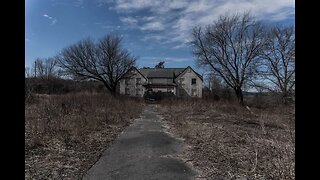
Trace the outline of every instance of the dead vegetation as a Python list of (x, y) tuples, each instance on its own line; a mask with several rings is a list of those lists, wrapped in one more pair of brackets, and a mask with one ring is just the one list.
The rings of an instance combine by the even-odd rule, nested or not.
[(171, 127), (171, 131), (182, 137), (191, 148), (185, 152), (184, 157), (187, 161), (191, 161), (196, 168), (201, 172), (197, 179), (236, 179), (240, 178), (251, 179), (295, 179), (295, 119), (294, 107), (282, 106), (275, 106), (267, 108), (250, 108), (251, 112), (235, 103), (225, 102), (216, 102), (201, 100), (171, 100), (163, 101), (159, 109), (162, 113), (166, 121)]
[(32, 97), (32, 102), (26, 103), (25, 108), (25, 175), (26, 179), (80, 179), (83, 175), (98, 159), (102, 153), (119, 134), (130, 122), (134, 118), (138, 117), (142, 109), (143, 104), (141, 100), (121, 97), (115, 98), (107, 94), (91, 93), (82, 92), (78, 93), (59, 95), (37, 95)]

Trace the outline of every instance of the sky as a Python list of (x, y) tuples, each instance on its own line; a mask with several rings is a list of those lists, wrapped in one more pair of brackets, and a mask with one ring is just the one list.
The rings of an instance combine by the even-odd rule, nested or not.
[(189, 42), (191, 38), (191, 32), (194, 26), (204, 26), (213, 23), (221, 15), (228, 13), (250, 11), (253, 16), (266, 23), (275, 24), (293, 25), (295, 20), (295, 0), (25, 0), (25, 66), (30, 68), (36, 58), (47, 58), (57, 55), (62, 49), (88, 37), (97, 41), (107, 34), (116, 33), (122, 36), (123, 47), (127, 49), (130, 53), (138, 58), (137, 63), (138, 67), (153, 67), (160, 61), (165, 61), (165, 67), (185, 67), (190, 66), (201, 74), (205, 72), (196, 66), (195, 62)]

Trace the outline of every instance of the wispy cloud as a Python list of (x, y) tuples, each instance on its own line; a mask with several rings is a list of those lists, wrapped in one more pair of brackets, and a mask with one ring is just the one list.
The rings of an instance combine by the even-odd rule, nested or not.
[(114, 3), (116, 1), (114, 0), (97, 0), (95, 1), (98, 7), (101, 7), (105, 5), (110, 3)]
[(50, 20), (51, 22), (50, 26), (51, 25), (55, 25), (57, 23), (57, 19), (54, 18), (46, 14), (45, 14), (42, 16)]
[[(96, 0), (100, 6), (106, 5), (121, 15), (120, 21), (129, 27), (148, 32), (142, 40), (151, 40), (158, 41), (161, 43), (172, 43), (173, 47), (180, 48), (184, 46), (190, 39), (190, 35), (192, 28), (199, 25), (202, 26), (212, 23), (221, 15), (227, 13), (250, 11), (257, 19), (272, 21), (279, 21), (294, 17), (295, 0), (271, 0), (267, 1), (255, 0), (200, 0), (196, 1), (192, 0), (164, 0), (160, 1), (148, 0)], [(144, 16), (135, 16), (139, 13), (147, 14)]]
[(94, 26), (95, 25), (103, 29), (107, 29), (113, 31), (121, 28), (121, 26), (119, 25), (115, 25), (111, 24), (108, 22), (94, 22)]
[(120, 21), (125, 24), (131, 26), (136, 26), (138, 22), (138, 20), (136, 18), (132, 17), (120, 17)]
[(46, 18), (50, 19), (50, 20), (54, 18), (46, 14), (42, 15)]
[(53, 25), (57, 23), (57, 19), (54, 19), (51, 23), (51, 25)]
[(143, 30), (159, 31), (163, 30), (165, 29), (165, 25), (162, 23), (158, 21), (151, 21), (153, 22), (149, 22), (141, 26), (140, 29)]
[(75, 0), (74, 6), (75, 5), (77, 7), (82, 7), (83, 9), (84, 0)]
[(158, 62), (162, 60), (166, 62), (183, 62), (190, 61), (193, 59), (187, 58), (178, 57), (174, 57), (162, 56), (164, 57), (156, 56), (144, 56), (146, 57), (141, 57), (142, 60), (152, 62)]

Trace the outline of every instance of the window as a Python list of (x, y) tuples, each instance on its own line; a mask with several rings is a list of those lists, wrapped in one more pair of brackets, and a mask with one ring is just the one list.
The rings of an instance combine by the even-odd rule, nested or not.
[(125, 79), (125, 85), (129, 85), (130, 83), (130, 81), (129, 83), (130, 79)]
[(136, 85), (140, 85), (141, 83), (141, 78), (136, 78)]
[(194, 84), (196, 84), (196, 78), (192, 78), (192, 84), (191, 82), (192, 86)]

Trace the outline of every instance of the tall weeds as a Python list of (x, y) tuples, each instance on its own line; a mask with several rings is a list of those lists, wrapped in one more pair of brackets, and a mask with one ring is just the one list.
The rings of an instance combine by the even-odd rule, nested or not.
[[(61, 178), (64, 176), (77, 179), (95, 160), (106, 146), (109, 143), (128, 125), (133, 118), (138, 117), (142, 109), (143, 104), (141, 100), (121, 97), (115, 98), (107, 94), (80, 92), (82, 93), (58, 95), (34, 95), (33, 103), (26, 103), (25, 110), (25, 145), (26, 167), (26, 177), (40, 178), (50, 173), (50, 177), (55, 178)], [(66, 167), (60, 164), (69, 164), (69, 171), (61, 172)], [(53, 160), (52, 157), (65, 157), (58, 160)], [(57, 162), (62, 167), (52, 167), (53, 164), (57, 165)], [(79, 164), (74, 164), (70, 163), (72, 159)], [(73, 158), (81, 158), (77, 160)]]
[(211, 179), (235, 179), (243, 177), (250, 179), (295, 179), (294, 169), (295, 167), (295, 132), (294, 107), (279, 105), (271, 107), (258, 108), (250, 107), (254, 114), (236, 103), (220, 101), (216, 102), (198, 99), (194, 101), (193, 100), (163, 101), (160, 108), (166, 121), (173, 127), (173, 131), (183, 137), (192, 148), (185, 153), (185, 158), (190, 160), (197, 168), (203, 172), (200, 178)]

